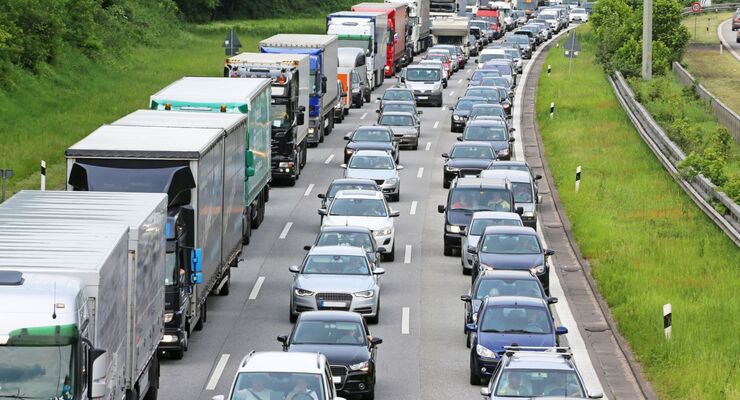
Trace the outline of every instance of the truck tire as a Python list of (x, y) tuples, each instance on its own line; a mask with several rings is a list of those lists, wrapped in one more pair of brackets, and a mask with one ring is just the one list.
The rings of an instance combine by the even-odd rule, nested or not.
[(252, 229), (258, 229), (264, 219), (265, 206), (264, 193), (260, 192), (256, 201), (256, 209), (252, 221)]
[(225, 278), (226, 281), (220, 289), (218, 293), (219, 296), (228, 296), (230, 292), (230, 270), (229, 268), (224, 276), (221, 281), (223, 282)]
[(334, 126), (334, 111), (333, 109), (330, 111), (331, 115), (329, 119), (329, 122), (326, 128), (325, 136), (327, 136), (332, 133)]
[(159, 358), (156, 352), (151, 362), (149, 369), (149, 388), (147, 392), (144, 397), (144, 400), (157, 400), (158, 395), (160, 372), (160, 367)]
[(243, 216), (243, 222), (242, 243), (243, 245), (247, 245), (250, 243), (251, 233), (251, 219), (246, 216)]
[(305, 167), (307, 160), (307, 145), (304, 144), (301, 149), (301, 153), (300, 164), (301, 169), (303, 169)]

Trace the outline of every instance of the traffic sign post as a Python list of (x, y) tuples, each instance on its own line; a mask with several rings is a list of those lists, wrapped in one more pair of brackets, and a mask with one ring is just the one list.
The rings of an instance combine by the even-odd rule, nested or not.
[(239, 50), (242, 45), (239, 39), (236, 35), (234, 29), (232, 28), (227, 36), (224, 41), (223, 47), (227, 56), (231, 57), (239, 53)]
[(702, 9), (702, 5), (698, 2), (693, 2), (690, 7), (691, 11), (695, 16), (695, 26), (694, 39), (698, 38), (697, 37), (697, 23), (698, 15), (701, 11)]

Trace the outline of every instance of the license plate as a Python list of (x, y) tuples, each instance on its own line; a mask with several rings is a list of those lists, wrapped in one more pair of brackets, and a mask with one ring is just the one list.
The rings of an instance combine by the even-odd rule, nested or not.
[(332, 379), (333, 379), (333, 383), (338, 384), (340, 384), (342, 382), (342, 378), (340, 377), (333, 376)]
[(430, 98), (427, 96), (418, 96), (418, 99), (421, 100), (427, 100)]
[(322, 304), (323, 307), (346, 307), (346, 303), (345, 302), (329, 301), (323, 301)]

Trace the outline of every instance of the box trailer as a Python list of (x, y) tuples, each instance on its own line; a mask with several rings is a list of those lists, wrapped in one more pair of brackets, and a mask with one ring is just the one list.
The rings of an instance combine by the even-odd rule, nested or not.
[(337, 35), (339, 40), (338, 48), (359, 48), (367, 55), (367, 73), (369, 88), (373, 89), (382, 85), (385, 75), (384, 71), (387, 64), (388, 44), (389, 37), (388, 18), (387, 13), (374, 11), (365, 12), (342, 11), (327, 15), (327, 33)]
[(385, 12), (388, 18), (389, 35), (385, 73), (385, 77), (389, 77), (393, 76), (403, 67), (409, 64), (413, 61), (413, 50), (407, 48), (407, 37), (410, 35), (407, 29), (408, 23), (408, 8), (406, 4), (394, 3), (371, 3), (367, 2), (357, 4), (352, 6), (352, 11), (363, 12), (376, 11)]
[(432, 46), (431, 26), (430, 15), (430, 0), (385, 0), (386, 3), (400, 3), (408, 6), (408, 10), (410, 33), (407, 45), (412, 45), (415, 54), (423, 53), (428, 48)]

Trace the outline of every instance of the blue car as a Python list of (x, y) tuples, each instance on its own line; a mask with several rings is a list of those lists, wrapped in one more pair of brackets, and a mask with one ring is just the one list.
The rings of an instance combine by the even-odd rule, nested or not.
[(480, 385), (482, 379), (489, 379), (495, 370), (507, 346), (541, 347), (545, 348), (558, 346), (558, 336), (568, 332), (566, 327), (554, 327), (553, 318), (545, 299), (516, 296), (485, 297), (478, 311), (478, 317), (476, 322), (466, 324), (467, 331), (475, 334), (471, 347), (470, 362), (470, 384), (475, 385)]

